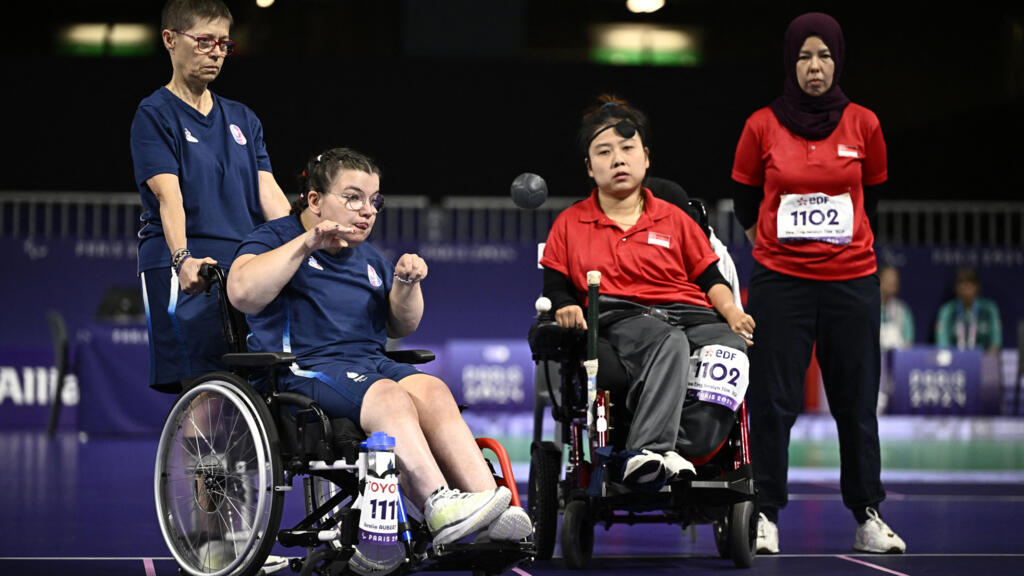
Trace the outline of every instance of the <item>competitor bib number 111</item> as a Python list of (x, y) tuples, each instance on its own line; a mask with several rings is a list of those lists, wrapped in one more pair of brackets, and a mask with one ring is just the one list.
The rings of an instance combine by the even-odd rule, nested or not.
[(359, 542), (368, 542), (382, 544), (396, 543), (398, 528), (397, 511), (399, 494), (398, 489), (398, 477), (392, 474), (382, 478), (368, 476), (364, 490), (359, 521)]

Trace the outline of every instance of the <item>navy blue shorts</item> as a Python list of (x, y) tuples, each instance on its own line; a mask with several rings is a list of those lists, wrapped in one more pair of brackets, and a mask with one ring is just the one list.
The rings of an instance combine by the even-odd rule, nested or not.
[(219, 299), (214, 291), (189, 295), (181, 292), (177, 279), (168, 267), (144, 271), (141, 275), (141, 280), (150, 342), (150, 386), (160, 391), (178, 392), (181, 381), (198, 377), (213, 371), (227, 369), (221, 359), (228, 349), (222, 331)]
[(372, 354), (362, 358), (338, 360), (332, 359), (305, 361), (301, 369), (283, 370), (279, 377), (279, 385), (280, 389), (299, 393), (311, 398), (319, 404), (331, 418), (348, 418), (359, 424), (360, 411), (366, 392), (373, 383), (383, 379), (399, 381), (411, 375), (422, 373), (415, 366), (399, 363), (379, 354)]

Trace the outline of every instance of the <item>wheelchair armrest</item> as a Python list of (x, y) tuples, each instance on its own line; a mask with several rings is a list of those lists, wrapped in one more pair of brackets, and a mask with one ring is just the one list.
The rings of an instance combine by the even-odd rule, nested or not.
[(435, 355), (432, 351), (419, 349), (420, 350), (400, 350), (386, 351), (385, 356), (397, 362), (409, 364), (421, 364), (430, 362), (435, 360)]
[(296, 357), (294, 354), (281, 352), (246, 352), (244, 353), (228, 353), (223, 355), (222, 359), (229, 367), (236, 368), (264, 368), (273, 366), (290, 365), (296, 361)]

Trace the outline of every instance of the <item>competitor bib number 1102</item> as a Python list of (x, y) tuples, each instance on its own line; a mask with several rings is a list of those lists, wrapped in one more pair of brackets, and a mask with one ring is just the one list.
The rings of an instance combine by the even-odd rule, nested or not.
[(833, 196), (818, 192), (805, 194), (782, 194), (777, 216), (777, 235), (780, 243), (802, 241), (815, 241), (841, 245), (849, 244), (852, 240), (853, 224), (853, 207), (850, 193)]
[(688, 382), (687, 398), (719, 404), (736, 411), (743, 399), (749, 382), (749, 362), (747, 356), (736, 349), (718, 345), (708, 345), (699, 350), (690, 360), (690, 370)]

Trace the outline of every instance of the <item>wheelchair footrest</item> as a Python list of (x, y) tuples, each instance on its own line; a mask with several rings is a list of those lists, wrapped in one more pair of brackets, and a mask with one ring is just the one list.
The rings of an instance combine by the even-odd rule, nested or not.
[(520, 541), (516, 542), (456, 543), (431, 547), (429, 554), (430, 558), (429, 565), (424, 566), (424, 571), (481, 571), (492, 574), (504, 573), (526, 560), (536, 556), (536, 546), (533, 542)]
[(292, 530), (280, 530), (278, 533), (278, 540), (284, 547), (294, 547), (298, 546), (307, 547), (314, 547), (318, 546), (324, 542), (336, 540), (340, 537), (340, 530), (294, 529)]
[(694, 480), (685, 485), (673, 486), (672, 495), (673, 506), (695, 505), (714, 506), (728, 505), (741, 501), (752, 500), (756, 498), (756, 492), (752, 470), (748, 464), (715, 478)]

